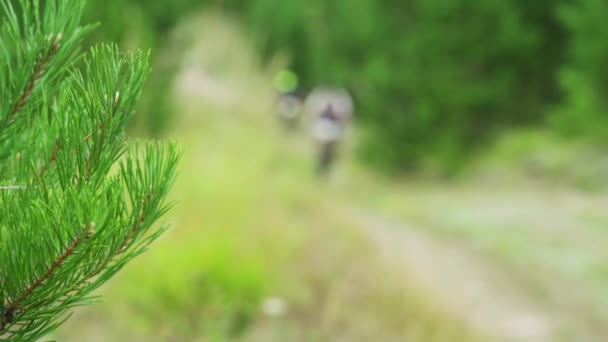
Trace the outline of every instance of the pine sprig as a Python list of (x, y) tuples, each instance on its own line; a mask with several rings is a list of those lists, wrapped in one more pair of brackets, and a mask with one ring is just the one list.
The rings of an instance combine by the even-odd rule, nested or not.
[(28, 285), (23, 293), (13, 301), (9, 302), (5, 304), (5, 312), (0, 321), (0, 332), (4, 329), (16, 319), (16, 314), (20, 311), (26, 310), (27, 308), (20, 309), (22, 303), (30, 297), (36, 289), (43, 285), (43, 283), (52, 277), (59, 268), (63, 265), (67, 258), (71, 256), (82, 241), (91, 237), (94, 231), (94, 227), (93, 224), (89, 224), (88, 230), (85, 230), (85, 226), (83, 226), (83, 234), (79, 235), (55, 260), (42, 276), (36, 278), (32, 284)]
[(125, 133), (149, 70), (147, 53), (121, 53), (114, 45), (101, 45), (93, 49), (81, 60), (78, 45), (88, 28), (77, 26), (83, 7), (83, 1), (46, 0), (42, 7), (38, 0), (21, 0), (17, 11), (12, 0), (0, 0), (1, 17), (0, 36), (0, 341), (34, 341), (55, 329), (67, 319), (69, 309), (92, 302), (91, 293), (144, 251), (166, 229), (155, 224), (169, 209), (165, 201), (174, 177), (179, 156), (173, 144), (147, 143), (130, 143)]
[[(30, 127), (43, 116), (40, 110), (26, 110), (28, 106), (37, 107), (54, 96), (60, 88), (59, 83), (63, 82), (70, 65), (78, 61), (80, 54), (79, 46), (86, 33), (93, 27), (79, 25), (85, 2), (77, 0), (45, 0), (41, 6), (40, 0), (0, 0), (0, 14), (2, 18), (0, 22), (0, 74), (2, 78), (0, 84), (0, 174), (5, 176), (15, 168), (6, 164), (11, 162), (8, 151), (25, 149), (30, 146), (35, 132), (23, 128)], [(17, 9), (12, 5), (18, 3)]]
[(62, 35), (59, 33), (54, 36), (50, 34), (49, 41), (54, 41), (47, 51), (43, 56), (42, 54), (36, 63), (32, 74), (26, 84), (26, 86), (19, 97), (19, 99), (15, 106), (8, 116), (8, 120), (5, 122), (5, 126), (12, 124), (17, 114), (22, 111), (38, 83), (43, 76), (50, 62), (56, 54), (60, 45)]

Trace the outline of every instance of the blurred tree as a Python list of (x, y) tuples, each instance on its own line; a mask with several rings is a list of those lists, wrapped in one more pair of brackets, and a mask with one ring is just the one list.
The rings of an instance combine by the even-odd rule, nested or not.
[[(561, 102), (561, 90), (557, 80), (568, 45), (567, 33), (582, 30), (582, 12), (602, 11), (600, 0), (515, 0), (511, 1), (423, 0), (332, 0), (259, 0), (153, 1), (129, 0), (130, 6), (137, 6), (145, 15), (148, 26), (162, 37), (179, 18), (198, 8), (219, 7), (240, 17), (257, 40), (261, 53), (269, 59), (278, 51), (288, 51), (304, 86), (309, 88), (324, 84), (336, 84), (348, 87), (355, 95), (365, 136), (362, 151), (367, 160), (397, 170), (414, 168), (427, 158), (438, 160), (448, 169), (455, 167), (476, 147), (481, 145), (501, 130), (512, 127), (542, 123), (551, 111), (547, 109)], [(593, 70), (577, 72), (564, 72), (561, 80), (577, 90), (582, 73), (591, 76)], [(590, 35), (581, 31), (577, 49), (588, 55), (584, 40), (591, 41)], [(557, 9), (563, 7), (561, 18), (557, 14)], [(575, 57), (582, 62), (585, 57)]]
[(262, 51), (267, 55), (285, 49), (291, 52), (295, 68), (309, 87), (325, 83), (335, 83), (349, 87), (356, 95), (366, 135), (362, 151), (368, 160), (395, 169), (413, 168), (429, 156), (453, 166), (463, 159), (464, 155), (501, 129), (518, 125), (542, 122), (547, 106), (560, 100), (555, 78), (562, 59), (565, 43), (563, 28), (555, 14), (555, 8), (564, 1), (543, 0), (534, 2), (520, 0), (508, 2), (497, 0), (479, 2), (434, 0), (384, 1), (364, 0), (306, 1), (298, 0), (283, 2), (268, 0), (255, 0), (245, 3), (234, 0), (230, 4), (239, 9), (252, 31), (257, 35)]
[(586, 135), (604, 143), (608, 142), (608, 117), (604, 114), (608, 109), (608, 103), (605, 94), (608, 88), (608, 70), (605, 66), (608, 56), (608, 44), (601, 37), (608, 35), (608, 26), (605, 19), (605, 15), (608, 11), (608, 2), (600, 0), (581, 0), (570, 2), (560, 8), (560, 16), (570, 36), (568, 60), (560, 74), (560, 83), (565, 95), (564, 103), (559, 107), (553, 120), (557, 127), (564, 133), (577, 136)]
[(368, 135), (364, 150), (367, 159), (400, 169), (413, 167), (426, 156), (433, 155), (445, 161), (457, 161), (474, 146), (498, 129), (515, 124), (534, 122), (542, 118), (542, 106), (555, 95), (553, 81), (554, 67), (559, 61), (559, 53), (543, 62), (549, 40), (557, 39), (558, 51), (560, 38), (552, 35), (555, 21), (552, 15), (552, 5), (545, 1), (535, 6), (523, 1), (509, 2), (494, 0), (481, 2), (432, 0), (390, 1), (303, 1), (283, 2), (278, 7), (275, 1), (259, 0), (250, 2), (250, 9), (245, 11), (253, 28), (261, 37), (263, 51), (271, 51), (286, 48), (292, 51), (295, 66), (310, 86), (322, 83), (339, 83), (350, 87), (356, 95)]
[(128, 143), (124, 130), (133, 113), (149, 68), (146, 54), (140, 52), (121, 54), (115, 46), (103, 45), (93, 48), (81, 64), (79, 46), (90, 27), (79, 27), (84, 1), (30, 0), (0, 0), (0, 188), (0, 341), (35, 341), (56, 328), (66, 319), (65, 312), (74, 307), (91, 302), (91, 293), (108, 280), (128, 262), (141, 253), (164, 229), (153, 229), (154, 224), (167, 210), (164, 200), (173, 178), (177, 157), (174, 147), (155, 144), (139, 146)]

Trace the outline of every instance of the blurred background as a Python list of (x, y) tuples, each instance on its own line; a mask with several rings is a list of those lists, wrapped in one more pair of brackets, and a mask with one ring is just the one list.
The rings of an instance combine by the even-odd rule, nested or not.
[[(173, 228), (102, 290), (103, 303), (82, 309), (53, 337), (62, 341), (602, 341), (608, 340), (608, 96), (608, 23), (608, 2), (601, 0), (151, 0), (89, 0), (87, 22), (100, 22), (88, 42), (117, 41), (123, 49), (151, 48), (153, 69), (130, 134), (178, 141), (184, 152), (180, 175), (171, 197), (177, 203), (166, 219)], [(351, 119), (339, 119), (344, 103)]]

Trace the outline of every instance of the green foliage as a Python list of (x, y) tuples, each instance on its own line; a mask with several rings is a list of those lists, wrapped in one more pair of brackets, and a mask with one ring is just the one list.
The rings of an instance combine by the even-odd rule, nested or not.
[[(2, 78), (0, 85), (0, 174), (6, 175), (11, 152), (18, 151), (30, 145), (38, 132), (24, 129), (33, 120), (41, 116), (27, 109), (35, 106), (42, 107), (42, 102), (56, 94), (59, 83), (65, 74), (67, 65), (74, 60), (80, 40), (90, 27), (78, 27), (83, 6), (82, 2), (74, 2), (66, 6), (58, 6), (56, 1), (49, 1), (44, 13), (40, 13), (37, 2), (24, 2), (22, 7), (15, 8), (10, 1), (2, 1), (2, 26), (0, 30), (0, 74)], [(23, 11), (23, 15), (18, 14)]]
[[(608, 55), (606, 45), (596, 38), (608, 28), (602, 17), (607, 5), (601, 0), (477, 1), (411, 0), (405, 1), (383, 0), (334, 1), (308, 0), (280, 1), (276, 0), (172, 1), (120, 1), (115, 10), (101, 20), (114, 22), (125, 31), (128, 21), (121, 13), (127, 11), (143, 15), (146, 29), (156, 35), (155, 46), (162, 47), (168, 31), (181, 18), (200, 8), (219, 8), (220, 2), (224, 9), (240, 18), (257, 41), (261, 54), (269, 59), (278, 52), (287, 52), (304, 86), (310, 88), (324, 84), (336, 84), (348, 87), (355, 95), (360, 122), (365, 130), (362, 151), (364, 159), (393, 170), (413, 169), (430, 160), (439, 162), (443, 169), (455, 169), (473, 151), (503, 131), (515, 127), (551, 124), (569, 135), (592, 135), (605, 142), (608, 133), (602, 126), (605, 103), (601, 95), (607, 78), (602, 64)], [(154, 96), (143, 109), (150, 114), (149, 131), (159, 134), (172, 119), (155, 113), (166, 113), (156, 109), (169, 106), (164, 95), (171, 83), (173, 67), (162, 68), (164, 76), (153, 82)], [(95, 8), (106, 6), (106, 2), (99, 2)]]
[[(543, 117), (542, 107), (556, 94), (553, 82), (554, 67), (560, 59), (561, 38), (552, 9), (555, 5), (546, 1), (540, 3), (493, 1), (474, 2), (464, 1), (409, 1), (403, 2), (379, 1), (299, 1), (277, 4), (273, 1), (252, 1), (247, 13), (253, 28), (260, 34), (264, 50), (274, 51), (286, 48), (293, 52), (294, 64), (310, 87), (324, 82), (346, 85), (355, 93), (368, 138), (363, 148), (368, 160), (401, 169), (414, 167), (430, 155), (446, 162), (459, 160), (474, 147), (500, 129), (518, 124), (536, 122)], [(546, 55), (549, 49), (555, 56)]]
[(553, 131), (522, 130), (514, 132), (509, 132), (500, 136), (497, 141), (480, 155), (470, 168), (468, 176), (472, 179), (489, 179), (500, 180), (511, 183), (528, 180), (551, 186), (568, 186), (587, 191), (604, 191), (608, 183), (605, 174), (608, 169), (608, 162), (602, 148), (593, 144), (588, 140), (570, 140)]
[(568, 62), (561, 72), (560, 82), (565, 95), (564, 103), (558, 110), (554, 122), (561, 131), (569, 135), (589, 135), (605, 143), (608, 139), (607, 119), (605, 113), (608, 108), (605, 93), (608, 86), (608, 72), (604, 66), (608, 57), (608, 44), (598, 38), (608, 34), (608, 26), (603, 15), (608, 9), (608, 3), (600, 0), (579, 0), (561, 8), (560, 15), (570, 35), (570, 46), (568, 58)]
[(0, 329), (1, 341), (34, 341), (53, 330), (65, 320), (65, 313), (73, 307), (92, 302), (91, 293), (142, 252), (163, 230), (152, 226), (167, 210), (164, 200), (172, 181), (178, 157), (174, 146), (157, 144), (135, 145), (129, 143), (124, 132), (141, 92), (148, 69), (147, 55), (141, 52), (122, 54), (113, 46), (103, 45), (93, 48), (82, 63), (76, 64), (80, 56), (78, 47), (89, 27), (78, 26), (84, 6), (83, 1), (50, 1), (22, 0), (16, 8), (11, 1), (3, 0), (0, 36), (0, 182)]
[[(395, 168), (412, 168), (431, 155), (445, 162), (458, 161), (475, 146), (502, 128), (520, 124), (538, 122), (544, 114), (543, 107), (556, 96), (554, 75), (561, 56), (563, 36), (553, 11), (559, 2), (543, 1), (531, 3), (524, 1), (505, 2), (496, 0), (480, 2), (459, 1), (421, 0), (403, 2), (366, 0), (354, 1), (291, 1), (257, 0), (251, 1), (229, 0), (224, 2), (225, 8), (240, 16), (257, 38), (261, 50), (267, 58), (282, 50), (288, 51), (293, 59), (293, 65), (308, 88), (327, 83), (344, 85), (353, 91), (358, 101), (358, 109), (367, 132), (363, 151), (368, 160)], [(182, 1), (169, 5), (161, 14), (157, 9), (164, 1), (150, 1), (143, 3), (132, 1), (146, 14), (151, 26), (162, 36), (178, 16), (202, 5), (215, 6), (214, 2), (196, 2)]]
[(99, 22), (104, 23), (102, 29), (96, 30), (92, 36), (91, 41), (117, 41), (127, 46), (135, 40), (138, 45), (144, 46), (152, 50), (152, 64), (155, 71), (151, 76), (146, 86), (146, 92), (151, 96), (144, 96), (137, 109), (144, 114), (135, 120), (138, 129), (147, 134), (154, 137), (159, 137), (169, 129), (174, 119), (172, 115), (174, 107), (171, 99), (168, 95), (178, 66), (174, 60), (161, 59), (159, 51), (167, 47), (169, 32), (175, 26), (179, 19), (185, 16), (200, 5), (201, 1), (191, 0), (151, 1), (140, 0), (94, 0), (88, 5), (84, 17), (93, 22)]

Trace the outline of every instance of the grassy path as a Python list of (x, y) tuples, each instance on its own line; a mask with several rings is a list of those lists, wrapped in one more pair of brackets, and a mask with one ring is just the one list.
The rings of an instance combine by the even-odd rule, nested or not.
[[(572, 201), (558, 200), (553, 205), (563, 212), (558, 217), (551, 213), (552, 203), (543, 204), (542, 191), (533, 190), (510, 197), (494, 197), (491, 192), (484, 194), (477, 192), (453, 191), (449, 185), (444, 190), (408, 189), (403, 191), (395, 190), (409, 184), (381, 184), (347, 167), (338, 171), (338, 185), (330, 185), (330, 206), (344, 208), (343, 220), (333, 223), (357, 230), (372, 244), (390, 268), (408, 278), (407, 282), (425, 290), (433, 300), (431, 305), (437, 305), (455, 317), (461, 318), (475, 330), (496, 340), (523, 341), (591, 340), (601, 334), (595, 331), (593, 310), (587, 305), (587, 294), (571, 295), (568, 290), (585, 292), (585, 287), (566, 283), (554, 273), (542, 272), (543, 284), (539, 286), (537, 274), (526, 274), (517, 267), (527, 261), (539, 263), (538, 256), (548, 253), (557, 258), (560, 253), (552, 247), (556, 236), (576, 239), (582, 246), (568, 245), (565, 251), (574, 260), (598, 256), (597, 241), (606, 237), (580, 225), (577, 213), (586, 207), (586, 199), (576, 201), (576, 196), (564, 196)], [(207, 97), (212, 106), (229, 107), (240, 113), (237, 120), (246, 120), (245, 112), (258, 111), (257, 115), (267, 115), (274, 112), (263, 95), (266, 80), (258, 75), (243, 84), (259, 91), (252, 97), (242, 96), (251, 93), (251, 89), (234, 90), (234, 86), (241, 86), (238, 81), (231, 84), (201, 79), (195, 70), (187, 70), (185, 79), (197, 99)], [(242, 138), (263, 135), (272, 150), (279, 154), (276, 177), (282, 178), (288, 187), (311, 175), (304, 168), (310, 167), (311, 147), (304, 131), (297, 137), (287, 138), (269, 130), (278, 130), (266, 117), (244, 130)], [(327, 191), (295, 190), (295, 196), (313, 206), (324, 202), (315, 197), (328, 196)], [(359, 202), (361, 183), (379, 202), (356, 211), (367, 199)], [(316, 219), (307, 224), (321, 225), (321, 229), (332, 229), (330, 221)], [(223, 130), (236, 123), (225, 120), (219, 124)], [(543, 287), (543, 291), (552, 291), (551, 295), (539, 294), (537, 286)], [(305, 180), (305, 186), (320, 186)], [(219, 88), (227, 95), (218, 96)], [(227, 99), (223, 105), (217, 99)], [(531, 267), (532, 273), (539, 267)], [(568, 266), (564, 263), (559, 271)], [(579, 313), (572, 317), (571, 311)], [(395, 219), (385, 219), (389, 215)]]
[(606, 304), (608, 283), (605, 270), (608, 259), (606, 251), (608, 214), (604, 210), (608, 204), (608, 198), (602, 193), (586, 193), (558, 187), (547, 187), (537, 183), (515, 184), (484, 184), (468, 182), (463, 184), (418, 184), (412, 183), (382, 188), (382, 200), (368, 200), (368, 206), (400, 222), (398, 231), (408, 230), (407, 222), (416, 232), (431, 236), (436, 241), (449, 243), (445, 251), (456, 248), (487, 265), (477, 268), (490, 270), (499, 276), (493, 287), (497, 295), (490, 302), (500, 307), (505, 286), (532, 305), (553, 328), (553, 340), (574, 341), (603, 341), (608, 334)]

